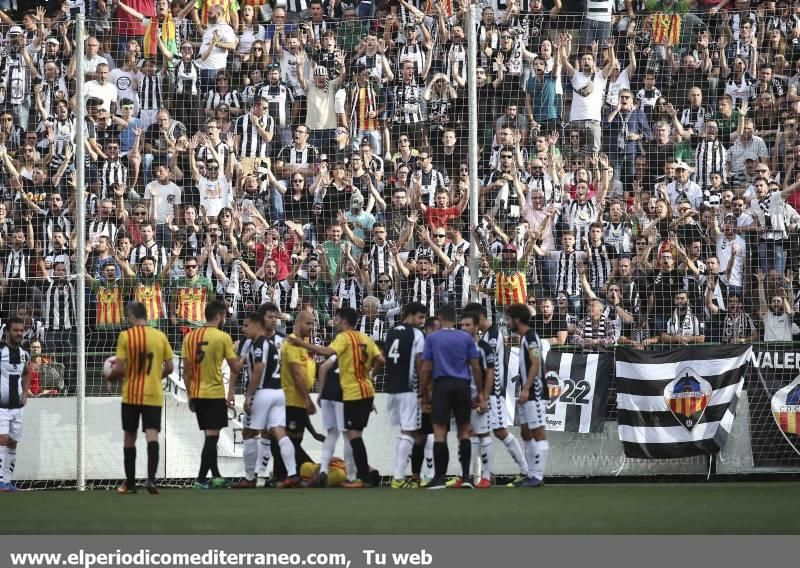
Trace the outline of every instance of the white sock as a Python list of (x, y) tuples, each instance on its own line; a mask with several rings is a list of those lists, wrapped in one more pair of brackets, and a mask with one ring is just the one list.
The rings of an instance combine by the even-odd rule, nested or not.
[(400, 480), (405, 477), (405, 471), (409, 462), (414, 443), (414, 438), (405, 434), (399, 434), (396, 447), (395, 465), (394, 478)]
[(5, 470), (5, 466), (7, 458), (7, 446), (0, 446), (0, 483), (6, 483)]
[(294, 445), (287, 435), (279, 440), (280, 452), (286, 468), (287, 476), (293, 476), (297, 474)]
[(271, 443), (269, 439), (261, 437), (259, 437), (258, 450), (259, 448), (256, 472), (259, 477), (268, 477), (268, 469), (271, 456)]
[(257, 438), (251, 438), (243, 441), (243, 454), (245, 477), (248, 481), (254, 481), (256, 466), (258, 461), (259, 443)]
[(535, 460), (534, 464), (531, 468), (532, 476), (540, 480), (544, 478), (546, 462), (549, 454), (549, 445), (547, 440), (534, 441), (535, 455)]
[(527, 476), (528, 467), (526, 458), (518, 439), (516, 439), (514, 435), (509, 432), (505, 438), (502, 441), (512, 458), (519, 467), (522, 474)]
[(339, 436), (339, 431), (332, 429), (327, 431), (325, 440), (322, 446), (320, 461), (320, 473), (328, 473), (331, 459), (333, 457)]
[(351, 445), (349, 439), (345, 436), (343, 441), (344, 453), (344, 457), (346, 465), (346, 479), (349, 481), (353, 481), (356, 479), (357, 471), (354, 459)]
[(481, 469), (481, 478), (489, 480), (491, 479), (492, 472), (493, 442), (491, 436), (486, 436), (480, 439), (480, 447)]
[(3, 463), (4, 474), (4, 478), (6, 483), (11, 483), (13, 479), (13, 475), (16, 461), (16, 455), (17, 451), (16, 448), (10, 448), (6, 447), (6, 456)]
[(537, 454), (536, 447), (536, 441), (531, 439), (524, 442), (525, 448), (525, 453), (528, 466), (526, 473), (528, 477), (535, 477), (535, 469), (534, 465), (536, 461)]
[(480, 447), (481, 439), (476, 436), (470, 436), (471, 454), (471, 460), (470, 469), (473, 478), (477, 480), (480, 477), (482, 469), (482, 464)]
[(434, 473), (434, 465), (433, 450), (434, 438), (433, 434), (429, 434), (426, 439), (424, 451), (424, 459), (422, 475), (423, 478), (432, 478)]

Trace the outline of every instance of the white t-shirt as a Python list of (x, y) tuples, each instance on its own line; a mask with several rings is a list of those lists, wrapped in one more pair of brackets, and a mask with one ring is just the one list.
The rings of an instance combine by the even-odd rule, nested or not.
[(100, 55), (96, 55), (90, 59), (86, 59), (84, 63), (84, 69), (85, 73), (95, 73), (97, 66), (101, 63), (105, 63), (110, 65), (108, 59), (105, 57)]
[(156, 219), (157, 224), (164, 224), (167, 216), (174, 216), (175, 212), (174, 206), (182, 204), (182, 190), (172, 181), (163, 186), (157, 179), (146, 185), (144, 199), (151, 199), (151, 187), (157, 187)]
[(716, 239), (717, 254), (722, 272), (727, 272), (727, 268), (732, 252), (734, 244), (737, 249), (737, 253), (734, 262), (733, 268), (728, 279), (728, 285), (741, 287), (743, 284), (743, 273), (746, 247), (746, 243), (740, 235), (734, 235), (733, 240), (728, 240), (724, 235), (720, 234)]
[(578, 91), (591, 82), (593, 82), (593, 90), (589, 95), (584, 97), (577, 92), (573, 93), (573, 98), (570, 110), (569, 121), (588, 120), (600, 121), (602, 117), (603, 94), (604, 94), (607, 81), (602, 71), (598, 70), (591, 76), (587, 76), (582, 72), (576, 70), (571, 79), (572, 88), (576, 91)]
[(780, 315), (776, 315), (770, 311), (762, 316), (762, 320), (764, 327), (764, 342), (777, 341), (787, 342), (792, 341), (792, 335), (800, 333), (800, 329), (797, 325), (793, 323), (792, 318), (785, 312)]
[(103, 101), (101, 108), (109, 112), (111, 111), (110, 106), (112, 101), (116, 103), (118, 94), (116, 86), (110, 82), (106, 82), (104, 85), (100, 85), (97, 81), (87, 81), (84, 86), (84, 98), (85, 100), (91, 97), (97, 97)]
[(108, 82), (114, 85), (117, 90), (117, 114), (121, 114), (119, 107), (122, 99), (129, 99), (134, 102), (133, 116), (138, 116), (139, 107), (138, 102), (137, 77), (138, 71), (124, 71), (120, 67), (110, 72)]
[[(235, 33), (231, 26), (225, 23), (210, 25), (202, 37), (202, 43), (198, 53), (204, 53), (208, 49), (212, 42), (215, 31), (223, 43), (235, 43), (237, 38)], [(195, 61), (200, 69), (205, 69), (218, 70), (226, 68), (229, 50), (215, 46), (208, 58), (204, 60), (200, 57)]]
[(619, 100), (619, 94), (622, 89), (630, 89), (630, 80), (627, 67), (622, 70), (615, 81), (611, 82), (608, 86), (605, 102), (615, 108)]
[(200, 194), (200, 204), (205, 207), (207, 216), (210, 217), (216, 217), (224, 207), (230, 207), (232, 200), (230, 183), (224, 176), (220, 175), (216, 180), (212, 181), (205, 177), (201, 177), (198, 187)]

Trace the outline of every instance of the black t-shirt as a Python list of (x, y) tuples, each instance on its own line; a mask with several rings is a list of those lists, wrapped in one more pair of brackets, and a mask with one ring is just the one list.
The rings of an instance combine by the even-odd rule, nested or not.
[(557, 318), (555, 314), (554, 315), (549, 322), (545, 322), (543, 316), (540, 314), (533, 319), (532, 326), (541, 339), (547, 339), (556, 337), (559, 331), (567, 331), (566, 323), (563, 318)]
[(673, 302), (674, 294), (683, 289), (683, 279), (676, 270), (668, 272), (662, 272), (653, 276), (650, 282), (649, 294), (654, 297), (655, 307), (655, 311), (660, 314), (670, 314), (673, 309)]

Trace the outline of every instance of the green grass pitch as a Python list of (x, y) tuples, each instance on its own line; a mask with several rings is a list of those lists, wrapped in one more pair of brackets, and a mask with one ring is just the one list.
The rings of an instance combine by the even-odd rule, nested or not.
[(685, 534), (689, 533), (792, 534), (800, 533), (800, 486), (795, 482), (764, 483), (630, 484), (598, 485), (552, 484), (540, 489), (444, 490), (440, 491), (375, 489), (370, 490), (324, 489), (277, 490), (273, 489), (199, 491), (190, 489), (165, 489), (160, 496), (152, 496), (141, 490), (135, 495), (122, 496), (113, 491), (42, 491), (0, 494), (0, 509), (14, 514), (0, 514), (0, 533), (31, 534), (261, 534), (563, 534)]

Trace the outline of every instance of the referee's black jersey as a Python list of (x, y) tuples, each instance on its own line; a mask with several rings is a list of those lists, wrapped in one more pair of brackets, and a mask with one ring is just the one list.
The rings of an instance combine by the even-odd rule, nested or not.
[(334, 364), (329, 370), (327, 374), (319, 397), (324, 400), (339, 402), (343, 402), (343, 396), (340, 378), (340, 373), (337, 356), (333, 355)]
[(30, 362), (30, 355), (26, 350), (21, 347), (12, 347), (4, 342), (0, 344), (0, 408), (9, 409), (22, 408), (23, 383), (22, 379)]
[(417, 328), (400, 323), (388, 332), (384, 346), (386, 386), (385, 392), (395, 394), (409, 392), (416, 392), (418, 384), (417, 368), (416, 363), (424, 348), (424, 333)]
[[(280, 352), (278, 347), (274, 341), (262, 336), (253, 341), (247, 355), (247, 363), (251, 380), (258, 381), (257, 390), (264, 389), (281, 389), (280, 370)], [(254, 372), (255, 365), (259, 363), (263, 363), (264, 367), (260, 376), (256, 376)]]
[(527, 333), (520, 339), (519, 364), (520, 375), (522, 384), (526, 383), (529, 370), (533, 362), (530, 351), (534, 350), (539, 353), (540, 363), (539, 372), (529, 396), (529, 400), (549, 400), (549, 394), (544, 384), (541, 360), (541, 344), (538, 335), (533, 329), (529, 329)]

